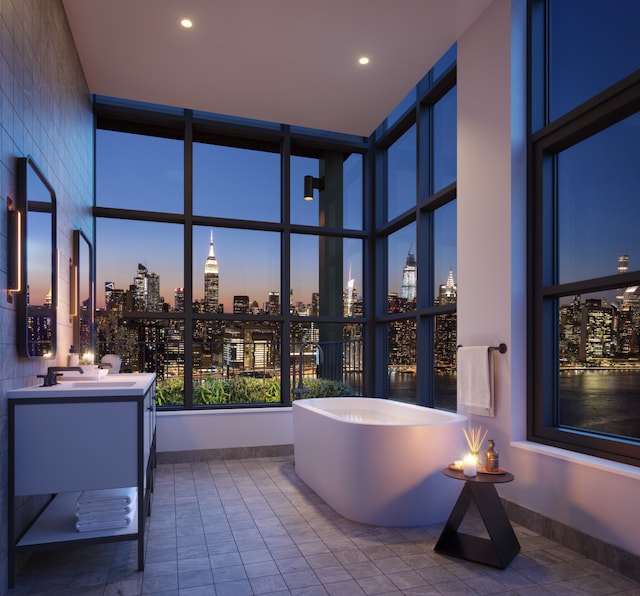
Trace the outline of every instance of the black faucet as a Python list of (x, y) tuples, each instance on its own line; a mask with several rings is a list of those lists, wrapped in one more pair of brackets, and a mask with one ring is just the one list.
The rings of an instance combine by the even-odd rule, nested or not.
[(58, 384), (57, 377), (62, 375), (64, 371), (75, 371), (84, 374), (84, 372), (82, 368), (78, 366), (77, 367), (73, 366), (69, 367), (59, 366), (51, 366), (53, 367), (48, 367), (46, 375), (37, 375), (38, 378), (43, 378), (44, 380), (42, 387), (46, 387), (53, 386)]

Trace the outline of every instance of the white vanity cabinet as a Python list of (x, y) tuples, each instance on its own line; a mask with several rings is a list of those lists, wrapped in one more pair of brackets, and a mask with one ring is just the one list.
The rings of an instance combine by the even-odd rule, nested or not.
[[(138, 547), (138, 570), (144, 567), (144, 539), (145, 519), (150, 512), (155, 462), (155, 374), (114, 374), (96, 382), (78, 380), (72, 383), (60, 383), (51, 387), (30, 387), (8, 392), (9, 436), (8, 495), (9, 531), (8, 576), (10, 588), (15, 583), (15, 557), (20, 551), (57, 548), (80, 541), (93, 542), (136, 540)], [(75, 527), (76, 501), (83, 490), (137, 487), (137, 504), (135, 514), (128, 527), (116, 530), (78, 532)], [(17, 535), (15, 523), (16, 507), (21, 497), (47, 495), (47, 504), (31, 522), (24, 533)]]

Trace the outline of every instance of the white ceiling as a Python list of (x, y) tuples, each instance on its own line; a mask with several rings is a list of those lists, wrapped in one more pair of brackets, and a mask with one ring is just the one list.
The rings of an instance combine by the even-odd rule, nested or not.
[[(369, 136), (433, 65), (493, 0), (62, 0), (91, 93), (364, 136)], [(182, 17), (190, 17), (195, 24), (189, 31), (179, 25)], [(364, 67), (357, 64), (361, 55), (369, 56), (370, 64)]]

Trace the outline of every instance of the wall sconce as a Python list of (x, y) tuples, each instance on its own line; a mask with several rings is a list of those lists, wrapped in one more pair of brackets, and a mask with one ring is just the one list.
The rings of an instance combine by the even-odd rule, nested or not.
[(70, 278), (69, 301), (69, 317), (76, 317), (78, 314), (78, 267), (70, 258)]
[(11, 299), (12, 292), (20, 292), (22, 289), (22, 268), (23, 252), (22, 229), (22, 214), (16, 207), (11, 198), (7, 197), (8, 220), (7, 225), (7, 238), (8, 242), (7, 251), (8, 260), (7, 267), (7, 286), (8, 294)]
[(315, 178), (309, 175), (304, 176), (304, 201), (310, 201), (314, 200), (313, 191), (314, 189), (323, 190), (324, 188), (324, 177), (319, 178)]

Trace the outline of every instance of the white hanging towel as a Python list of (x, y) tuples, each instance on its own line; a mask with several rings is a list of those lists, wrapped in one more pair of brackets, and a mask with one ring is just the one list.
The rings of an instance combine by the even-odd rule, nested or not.
[(464, 413), (488, 416), (494, 416), (494, 386), (493, 363), (489, 346), (460, 346), (457, 353), (457, 393), (458, 405), (464, 407)]

